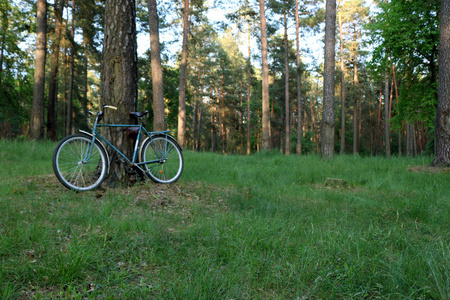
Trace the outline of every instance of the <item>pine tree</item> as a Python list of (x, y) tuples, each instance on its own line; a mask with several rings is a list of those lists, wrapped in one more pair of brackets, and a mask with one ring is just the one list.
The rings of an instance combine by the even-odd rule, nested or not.
[(47, 4), (46, 0), (37, 0), (37, 16), (36, 39), (35, 73), (34, 74), (34, 86), (33, 101), (30, 124), (30, 137), (33, 139), (42, 139), (44, 136), (44, 106), (45, 72), (46, 50), (47, 16), (46, 18), (47, 10)]

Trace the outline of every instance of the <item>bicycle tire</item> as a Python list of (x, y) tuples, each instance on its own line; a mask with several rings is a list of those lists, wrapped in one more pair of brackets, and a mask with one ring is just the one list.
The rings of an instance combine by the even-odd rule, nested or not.
[(144, 164), (143, 168), (145, 172), (154, 182), (166, 184), (176, 182), (180, 177), (183, 171), (184, 165), (184, 161), (181, 149), (176, 141), (170, 137), (166, 137), (164, 134), (160, 136), (155, 136), (147, 139), (142, 146), (140, 158), (141, 162), (152, 161), (156, 161), (158, 162)]
[(95, 189), (100, 186), (103, 181), (106, 177), (108, 172), (108, 163), (107, 156), (101, 144), (96, 140), (89, 160), (85, 162), (84, 161), (88, 148), (92, 141), (91, 137), (80, 134), (74, 134), (66, 137), (58, 143), (54, 151), (52, 161), (55, 174), (59, 181), (68, 189), (79, 191), (87, 191)]

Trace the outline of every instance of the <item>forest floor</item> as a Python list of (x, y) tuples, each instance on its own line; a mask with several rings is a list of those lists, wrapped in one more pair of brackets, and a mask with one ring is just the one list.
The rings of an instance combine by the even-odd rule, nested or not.
[[(315, 299), (328, 298), (361, 299), (450, 299), (450, 170), (429, 168), (432, 157), (396, 158), (341, 156), (325, 161), (314, 155), (288, 157), (272, 153), (238, 156), (184, 151), (185, 163), (184, 173), (176, 184), (158, 185), (148, 181), (138, 183), (131, 187), (113, 188), (102, 187), (92, 192), (76, 193), (65, 189), (52, 174), (51, 159), (55, 143), (0, 141), (0, 299)], [(336, 179), (337, 184), (326, 183), (329, 178)]]

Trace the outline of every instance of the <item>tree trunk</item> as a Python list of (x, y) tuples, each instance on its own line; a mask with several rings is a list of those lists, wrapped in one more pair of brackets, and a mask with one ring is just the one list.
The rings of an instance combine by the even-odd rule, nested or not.
[(261, 146), (264, 151), (270, 149), (270, 116), (269, 111), (270, 107), (269, 96), (269, 82), (268, 61), (267, 54), (268, 48), (267, 41), (266, 24), (265, 11), (264, 0), (259, 0), (260, 12), (261, 36), (262, 60), (262, 142)]
[(284, 31), (285, 61), (285, 154), (290, 156), (290, 117), (289, 84), (289, 68), (288, 53), (289, 55), (288, 47), (287, 24), (287, 14), (285, 10), (284, 15)]
[(344, 47), (342, 29), (341, 13), (339, 13), (339, 26), (340, 48), (340, 67), (342, 75), (341, 82), (341, 127), (340, 150), (340, 154), (344, 154), (345, 152), (345, 131), (346, 133), (345, 126), (345, 77), (344, 54)]
[(74, 73), (74, 64), (75, 46), (74, 35), (75, 31), (74, 20), (75, 0), (73, 0), (72, 5), (72, 19), (71, 36), (70, 40), (71, 44), (70, 59), (70, 74), (68, 92), (67, 116), (67, 135), (71, 134), (73, 131), (73, 95)]
[(153, 114), (154, 118), (153, 123), (153, 131), (162, 131), (166, 129), (165, 120), (164, 100), (162, 67), (160, 51), (159, 30), (159, 21), (158, 17), (156, 0), (148, 0), (149, 22), (150, 33), (151, 61), (152, 78), (153, 98)]
[(335, 127), (334, 120), (334, 99), (335, 77), (335, 34), (336, 12), (336, 0), (326, 0), (326, 7), (325, 32), (325, 50), (324, 73), (323, 109), (323, 112), (321, 128), (321, 156), (324, 158), (331, 158), (334, 154), (334, 131)]
[(87, 123), (88, 113), (88, 102), (89, 102), (87, 94), (88, 92), (88, 41), (86, 35), (84, 38), (84, 60), (83, 81), (83, 113), (85, 117)]
[(64, 10), (64, 0), (55, 1), (54, 7), (55, 21), (55, 35), (54, 40), (52, 44), (52, 51), (49, 81), (49, 89), (47, 111), (47, 133), (48, 137), (52, 140), (57, 140), (57, 112), (56, 108), (57, 104), (58, 85), (57, 78), (59, 62), (60, 43), (61, 39), (63, 8)]
[(385, 108), (385, 149), (386, 157), (390, 157), (391, 156), (390, 141), (390, 127), (389, 118), (390, 120), (389, 109), (390, 105), (389, 104), (389, 77), (387, 73), (386, 72), (385, 79)]
[(298, 0), (296, 0), (295, 16), (296, 28), (296, 50), (297, 72), (297, 129), (297, 138), (296, 151), (297, 155), (301, 155), (302, 147), (302, 128), (303, 124), (302, 119), (302, 105), (301, 82), (301, 61), (299, 41), (299, 19)]
[[(107, 0), (105, 7), (105, 18), (101, 84), (101, 104), (117, 106), (118, 110), (116, 111), (104, 109), (105, 116), (104, 123), (130, 124), (135, 121), (130, 118), (129, 112), (137, 110), (137, 50), (135, 13), (136, 9), (134, 0)], [(112, 128), (105, 130), (105, 136), (127, 156), (131, 157), (133, 150), (133, 141), (127, 136), (126, 131), (122, 128)], [(108, 180), (110, 185), (114, 185), (118, 182), (128, 183), (130, 179), (127, 173), (124, 165), (120, 163), (120, 159), (115, 152), (111, 152), (111, 173)]]
[[(354, 78), (353, 84), (354, 96), (354, 100), (353, 121), (353, 153), (354, 155), (359, 153), (359, 119), (359, 112), (358, 114), (359, 106), (359, 92), (358, 94), (359, 84), (358, 74), (357, 63), (357, 56), (356, 51), (353, 60), (354, 68), (353, 72)], [(356, 36), (355, 39), (356, 41)]]
[(184, 7), (183, 22), (183, 39), (181, 60), (180, 69), (179, 95), (178, 118), (178, 136), (177, 134), (178, 142), (182, 148), (186, 146), (186, 141), (185, 137), (186, 133), (186, 81), (187, 65), (188, 45), (189, 23), (189, 0), (183, 0)]
[(441, 0), (440, 27), (439, 61), (439, 65), (438, 100), (435, 125), (435, 134), (436, 138), (435, 155), (432, 164), (434, 166), (450, 166), (450, 0)]
[(46, 13), (47, 9), (46, 7), (47, 3), (46, 0), (37, 0), (37, 18), (36, 41), (35, 65), (33, 95), (33, 100), (30, 123), (30, 137), (33, 139), (42, 139), (44, 136), (44, 109), (45, 71), (46, 49), (46, 40), (47, 24)]

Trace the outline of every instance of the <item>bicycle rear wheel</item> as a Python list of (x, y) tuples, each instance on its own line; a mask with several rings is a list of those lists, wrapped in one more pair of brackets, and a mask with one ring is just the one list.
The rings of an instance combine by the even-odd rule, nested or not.
[(142, 166), (146, 173), (152, 180), (158, 183), (172, 183), (177, 181), (181, 175), (183, 170), (184, 162), (180, 147), (178, 146), (177, 142), (169, 137), (163, 136), (157, 136), (147, 139), (144, 143), (141, 150), (141, 162), (148, 162)]
[(97, 140), (92, 145), (92, 138), (81, 134), (76, 134), (64, 138), (57, 146), (54, 152), (52, 161), (55, 174), (59, 181), (67, 188), (78, 191), (86, 191), (95, 189), (100, 185), (107, 175), (108, 165), (107, 157), (102, 147)]

